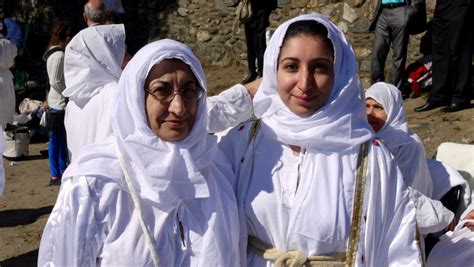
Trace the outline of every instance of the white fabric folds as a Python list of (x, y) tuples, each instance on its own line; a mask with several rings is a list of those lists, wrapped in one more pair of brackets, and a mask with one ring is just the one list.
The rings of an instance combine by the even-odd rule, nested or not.
[[(235, 199), (230, 185), (213, 164), (216, 150), (216, 138), (207, 134), (206, 95), (200, 98), (195, 122), (189, 134), (182, 141), (168, 142), (158, 139), (148, 125), (146, 117), (144, 83), (151, 68), (165, 59), (178, 59), (189, 65), (201, 87), (207, 91), (204, 73), (198, 60), (186, 45), (169, 39), (152, 42), (142, 48), (127, 65), (118, 84), (117, 95), (112, 117), (113, 135), (101, 142), (88, 146), (68, 168), (63, 176), (73, 177), (64, 179), (60, 195), (46, 226), (40, 248), (39, 266), (51, 264), (73, 266), (102, 265), (153, 266), (150, 250), (156, 251), (160, 266), (240, 266), (237, 247), (239, 229)], [(142, 213), (138, 213), (125, 182), (118, 159), (119, 153), (124, 159), (124, 169), (131, 178), (133, 188), (137, 193)], [(152, 247), (147, 245), (144, 232), (140, 225), (141, 215), (152, 240)]]
[(64, 96), (75, 102), (78, 106), (83, 107), (91, 98), (99, 93), (101, 88), (112, 81), (118, 81), (122, 72), (121, 68), (125, 53), (125, 31), (123, 23), (114, 25), (100, 25), (86, 28), (78, 33), (70, 42), (66, 47), (64, 63), (66, 88), (63, 92)]

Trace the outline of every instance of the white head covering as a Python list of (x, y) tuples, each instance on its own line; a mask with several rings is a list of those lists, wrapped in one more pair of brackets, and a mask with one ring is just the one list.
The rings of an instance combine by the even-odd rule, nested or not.
[(165, 39), (148, 44), (139, 51), (128, 64), (122, 75), (118, 86), (117, 99), (112, 118), (113, 136), (101, 144), (93, 145), (83, 150), (79, 157), (67, 170), (63, 177), (83, 175), (100, 175), (108, 177), (122, 176), (117, 160), (117, 150), (113, 148), (115, 142), (124, 160), (126, 170), (130, 175), (134, 186), (142, 198), (149, 199), (155, 202), (168, 203), (184, 199), (208, 197), (209, 193), (207, 183), (201, 172), (210, 164), (214, 157), (217, 148), (215, 137), (207, 134), (206, 94), (200, 98), (195, 122), (192, 129), (186, 138), (180, 141), (172, 142), (163, 141), (156, 136), (149, 127), (146, 117), (144, 100), (145, 96), (144, 86), (146, 78), (151, 68), (165, 59), (178, 59), (189, 65), (200, 85), (207, 92), (204, 72), (198, 60), (189, 48), (183, 44), (169, 39)]
[[(373, 134), (366, 118), (363, 92), (357, 74), (355, 55), (350, 44), (338, 27), (331, 22), (323, 15), (312, 13), (294, 18), (280, 25), (273, 35), (265, 52), (263, 80), (254, 99), (254, 108), (256, 116), (262, 118), (263, 122), (271, 128), (261, 127), (265, 132), (273, 131), (279, 141), (283, 143), (321, 150), (335, 151), (360, 144), (370, 139)], [(277, 65), (281, 46), (288, 28), (294, 21), (313, 20), (319, 22), (327, 28), (329, 38), (332, 42), (334, 49), (334, 83), (331, 94), (326, 104), (310, 116), (302, 117), (291, 112), (281, 99), (278, 93), (277, 77)]]
[(403, 105), (403, 99), (398, 88), (390, 84), (382, 82), (379, 82), (372, 85), (365, 93), (367, 98), (372, 98), (382, 106), (387, 115), (387, 119), (383, 127), (375, 135), (382, 140), (386, 146), (390, 149), (397, 147), (404, 144), (410, 143), (416, 140), (417, 142), (421, 143), (421, 140), (408, 128), (407, 117)]
[(125, 31), (123, 23), (113, 25), (100, 25), (93, 27), (89, 27), (79, 32), (70, 42), (66, 47), (64, 64), (66, 88), (62, 94), (80, 106), (84, 105), (104, 87), (108, 83), (118, 81), (122, 72), (121, 68), (126, 49), (125, 44)]

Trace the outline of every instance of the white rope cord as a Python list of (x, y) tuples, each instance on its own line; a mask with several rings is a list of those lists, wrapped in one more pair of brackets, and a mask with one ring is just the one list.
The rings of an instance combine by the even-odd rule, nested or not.
[(151, 235), (147, 228), (145, 223), (142, 209), (136, 192), (131, 181), (131, 179), (126, 170), (125, 167), (122, 156), (116, 144), (116, 149), (120, 166), (124, 175), (127, 186), (129, 188), (135, 208), (138, 212), (140, 225), (145, 236), (147, 245), (150, 251), (153, 262), (155, 267), (159, 267), (159, 260), (155, 250), (155, 247), (152, 240)]

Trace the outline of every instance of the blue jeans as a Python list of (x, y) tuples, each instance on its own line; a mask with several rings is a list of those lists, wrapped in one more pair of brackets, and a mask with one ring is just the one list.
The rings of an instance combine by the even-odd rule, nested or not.
[[(52, 177), (61, 177), (66, 168), (68, 164), (68, 154), (65, 128), (63, 123), (62, 127), (58, 127), (57, 129), (53, 129), (49, 131), (50, 137), (49, 141), (48, 154), (49, 158), (50, 172)], [(54, 109), (50, 109), (50, 113), (57, 113), (62, 111)]]

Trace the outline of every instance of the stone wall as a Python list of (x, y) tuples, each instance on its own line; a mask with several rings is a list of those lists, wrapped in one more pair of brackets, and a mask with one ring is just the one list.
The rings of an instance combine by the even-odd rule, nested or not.
[[(246, 65), (246, 49), (244, 32), (242, 26), (237, 23), (233, 31), (235, 20), (234, 12), (235, 8), (230, 6), (231, 0), (121, 0), (126, 11), (122, 17), (127, 33), (127, 42), (130, 52), (134, 53), (142, 46), (150, 41), (161, 38), (173, 38), (188, 44), (195, 52), (204, 64), (224, 67), (236, 64)], [(274, 11), (270, 17), (271, 25), (268, 29), (274, 29), (281, 23), (295, 16), (311, 12), (319, 12), (327, 16), (344, 31), (352, 43), (357, 56), (359, 72), (366, 86), (369, 82), (370, 62), (373, 34), (367, 31), (377, 0), (349, 0), (345, 1), (329, 0), (279, 0), (279, 8)], [(30, 40), (33, 45), (30, 49), (38, 48), (38, 55), (42, 54), (45, 48), (38, 44), (45, 46), (48, 39), (47, 31), (55, 20), (68, 19), (78, 23), (79, 28), (84, 27), (82, 19), (82, 7), (86, 0), (70, 0), (66, 1), (48, 0), (39, 1), (23, 0), (0, 0), (0, 18), (7, 13), (16, 13), (20, 20), (30, 23)], [(408, 63), (420, 58), (420, 41), (424, 33), (410, 37)], [(435, 0), (427, 0), (428, 19), (432, 18)], [(391, 53), (387, 61), (387, 78), (391, 67)], [(36, 5), (32, 6), (33, 1)]]
[[(243, 29), (239, 24), (236, 31), (232, 31), (235, 20), (234, 12), (235, 8), (230, 6), (230, 0), (179, 0), (162, 7), (159, 13), (159, 30), (150, 33), (151, 39), (168, 37), (176, 39), (186, 43), (192, 47), (203, 63), (220, 66), (228, 66), (232, 64), (246, 64), (246, 49)], [(290, 0), (278, 2), (280, 7), (273, 12), (270, 18), (271, 22), (269, 29), (274, 29), (281, 23), (295, 16), (311, 12), (319, 12), (327, 16), (342, 29), (352, 43), (358, 59), (359, 72), (365, 84), (369, 84), (370, 64), (370, 59), (373, 43), (373, 33), (367, 31), (375, 6), (376, 0), (352, 0), (346, 1), (324, 0)], [(419, 49), (422, 34), (410, 36), (408, 64), (421, 57)], [(427, 0), (428, 19), (432, 17), (435, 1)], [(387, 61), (387, 72), (391, 67), (391, 53)]]

